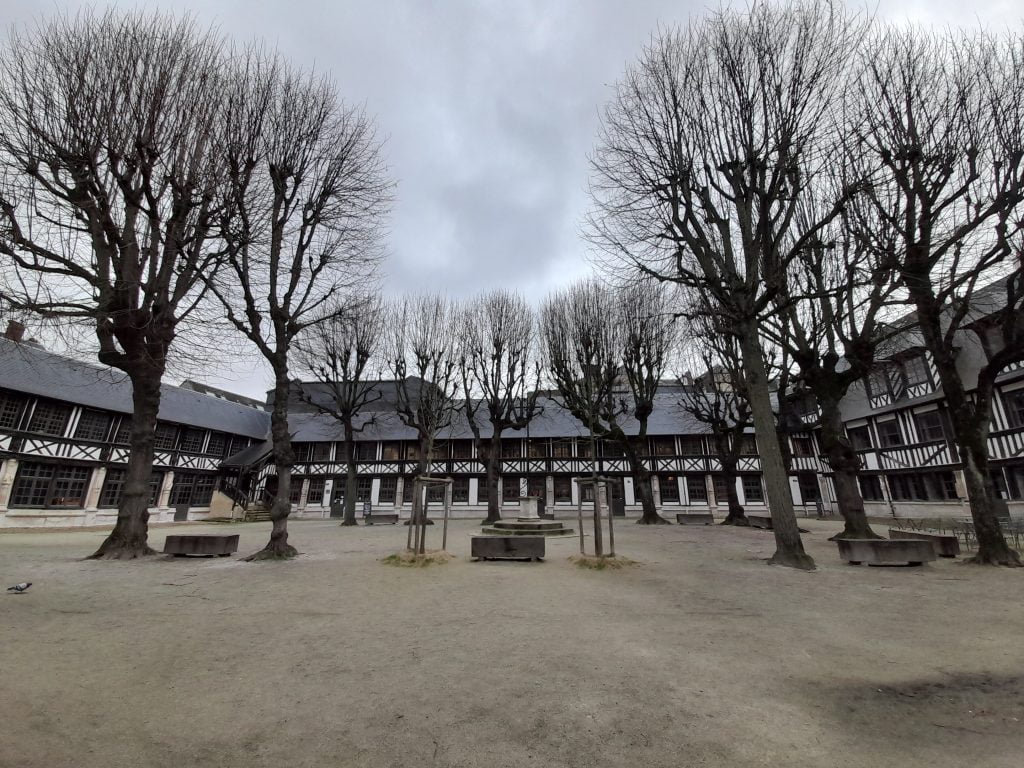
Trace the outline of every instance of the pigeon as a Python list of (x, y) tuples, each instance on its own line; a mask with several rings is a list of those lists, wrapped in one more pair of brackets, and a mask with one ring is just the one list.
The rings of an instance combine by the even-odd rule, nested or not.
[(7, 591), (13, 592), (17, 594), (23, 593), (29, 589), (33, 584), (30, 582), (23, 582), (7, 588)]

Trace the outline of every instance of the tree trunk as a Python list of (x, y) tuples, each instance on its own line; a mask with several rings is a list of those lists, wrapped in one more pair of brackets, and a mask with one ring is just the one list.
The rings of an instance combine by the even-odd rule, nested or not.
[(809, 570), (815, 567), (813, 559), (804, 551), (793, 508), (791, 493), (784, 465), (771, 403), (768, 379), (756, 323), (751, 322), (738, 329), (748, 397), (759, 447), (761, 466), (766, 488), (777, 548), (769, 563)]
[(162, 370), (154, 366), (142, 365), (129, 372), (132, 388), (133, 412), (129, 442), (130, 450), (123, 490), (118, 509), (118, 515), (114, 528), (91, 558), (98, 559), (132, 559), (157, 553), (148, 546), (149, 496), (154, 457), (154, 437), (160, 403)]
[(488, 494), (488, 508), (486, 517), (482, 522), (486, 524), (492, 524), (501, 520), (500, 508), (502, 500), (499, 495), (498, 488), (498, 480), (500, 475), (501, 453), (501, 435), (498, 430), (494, 430), (487, 449), (487, 454), (485, 458), (486, 482)]
[(997, 495), (988, 473), (987, 435), (991, 416), (991, 398), (985, 398), (988, 407), (980, 409), (970, 401), (957, 368), (955, 355), (944, 342), (941, 319), (941, 310), (929, 284), (916, 279), (904, 279), (917, 310), (918, 322), (925, 344), (932, 354), (950, 415), (963, 469), (979, 550), (970, 561), (979, 564), (1017, 566), (1022, 565), (1019, 554), (1009, 546), (1004, 537), (996, 513)]
[(970, 500), (970, 505), (978, 546), (978, 553), (967, 561), (977, 564), (1018, 567), (1022, 565), (1019, 553), (1010, 547), (1003, 535), (997, 514), (998, 496), (988, 471), (987, 434), (975, 435), (969, 440), (958, 434), (965, 483)]
[(726, 518), (722, 521), (721, 525), (749, 526), (749, 522), (746, 517), (744, 507), (740, 504), (736, 485), (738, 477), (736, 457), (728, 455), (728, 451), (719, 456), (722, 469), (722, 474), (725, 481), (728, 510)]
[[(416, 477), (423, 476), (429, 476), (430, 459), (433, 449), (433, 439), (428, 437), (420, 437), (420, 456), (417, 463)], [(426, 515), (425, 506), (419, 494), (415, 492), (415, 484), (410, 519), (405, 525), (425, 525), (429, 526), (435, 524)]]
[(860, 459), (843, 432), (838, 399), (817, 395), (821, 416), (821, 428), (820, 435), (821, 445), (830, 466), (840, 513), (844, 520), (844, 530), (831, 538), (874, 539), (883, 538), (872, 530), (867, 520), (863, 501), (858, 482), (858, 473), (861, 467)]
[(357, 482), (357, 467), (355, 457), (354, 433), (351, 420), (347, 420), (344, 425), (343, 457), (346, 467), (344, 515), (340, 526), (357, 526), (356, 510)]
[(630, 440), (620, 441), (630, 467), (630, 471), (634, 482), (634, 489), (640, 500), (642, 511), (641, 517), (637, 520), (637, 524), (644, 525), (658, 525), (670, 523), (659, 515), (654, 500), (651, 482), (651, 474), (643, 464), (638, 452)]
[(248, 560), (279, 559), (294, 557), (298, 553), (288, 542), (287, 521), (291, 511), (290, 495), (294, 458), (288, 426), (288, 407), (289, 385), (286, 366), (278, 366), (275, 375), (271, 421), (272, 452), (278, 481), (276, 495), (272, 501), (270, 513), (272, 528), (270, 539), (264, 549), (245, 559)]

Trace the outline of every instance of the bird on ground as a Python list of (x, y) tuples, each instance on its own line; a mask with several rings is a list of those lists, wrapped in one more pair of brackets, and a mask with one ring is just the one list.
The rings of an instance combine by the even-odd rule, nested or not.
[(23, 582), (7, 588), (7, 591), (12, 592), (16, 594), (20, 594), (26, 591), (32, 586), (32, 582)]

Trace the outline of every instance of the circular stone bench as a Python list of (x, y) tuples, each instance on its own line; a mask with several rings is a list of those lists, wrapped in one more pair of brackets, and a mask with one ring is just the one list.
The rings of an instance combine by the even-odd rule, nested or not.
[(890, 539), (919, 539), (929, 541), (934, 545), (936, 554), (940, 557), (955, 558), (960, 554), (960, 546), (956, 535), (924, 531), (911, 531), (889, 528), (888, 533)]
[(227, 556), (238, 551), (239, 537), (238, 533), (231, 535), (168, 535), (165, 540), (163, 553), (180, 557), (192, 555), (197, 556)]
[(676, 513), (676, 522), (680, 525), (714, 525), (714, 517), (712, 513), (708, 512), (706, 513)]

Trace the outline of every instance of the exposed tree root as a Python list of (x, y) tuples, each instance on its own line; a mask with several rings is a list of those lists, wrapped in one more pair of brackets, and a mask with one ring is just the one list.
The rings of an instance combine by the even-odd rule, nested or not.
[(841, 539), (879, 540), (886, 538), (874, 532), (869, 526), (865, 531), (852, 530), (849, 526), (845, 526), (843, 531), (833, 536), (828, 538), (828, 541), (835, 541)]
[(340, 524), (341, 527), (353, 527), (358, 526), (358, 520), (343, 520)]
[(642, 517), (637, 520), (635, 524), (642, 525), (671, 525), (671, 522), (658, 515), (652, 517)]
[(290, 545), (286, 544), (283, 546), (273, 546), (269, 545), (265, 548), (247, 557), (242, 559), (247, 562), (260, 561), (278, 561), (291, 559), (298, 555), (298, 551)]
[(745, 527), (749, 527), (749, 522), (746, 517), (736, 517), (732, 518), (727, 518), (718, 525), (728, 526)]
[(779, 565), (807, 571), (812, 571), (817, 569), (813, 558), (805, 553), (784, 553), (777, 551), (767, 562), (771, 565)]
[(131, 545), (111, 544), (107, 542), (98, 550), (85, 559), (112, 560), (129, 560), (158, 555), (157, 551), (144, 544), (142, 545)]
[(971, 557), (964, 560), (963, 563), (973, 565), (992, 566), (1015, 567), (1024, 567), (1024, 562), (1022, 562), (1020, 555), (1014, 550), (1008, 549), (1005, 557), (983, 555), (979, 553)]

